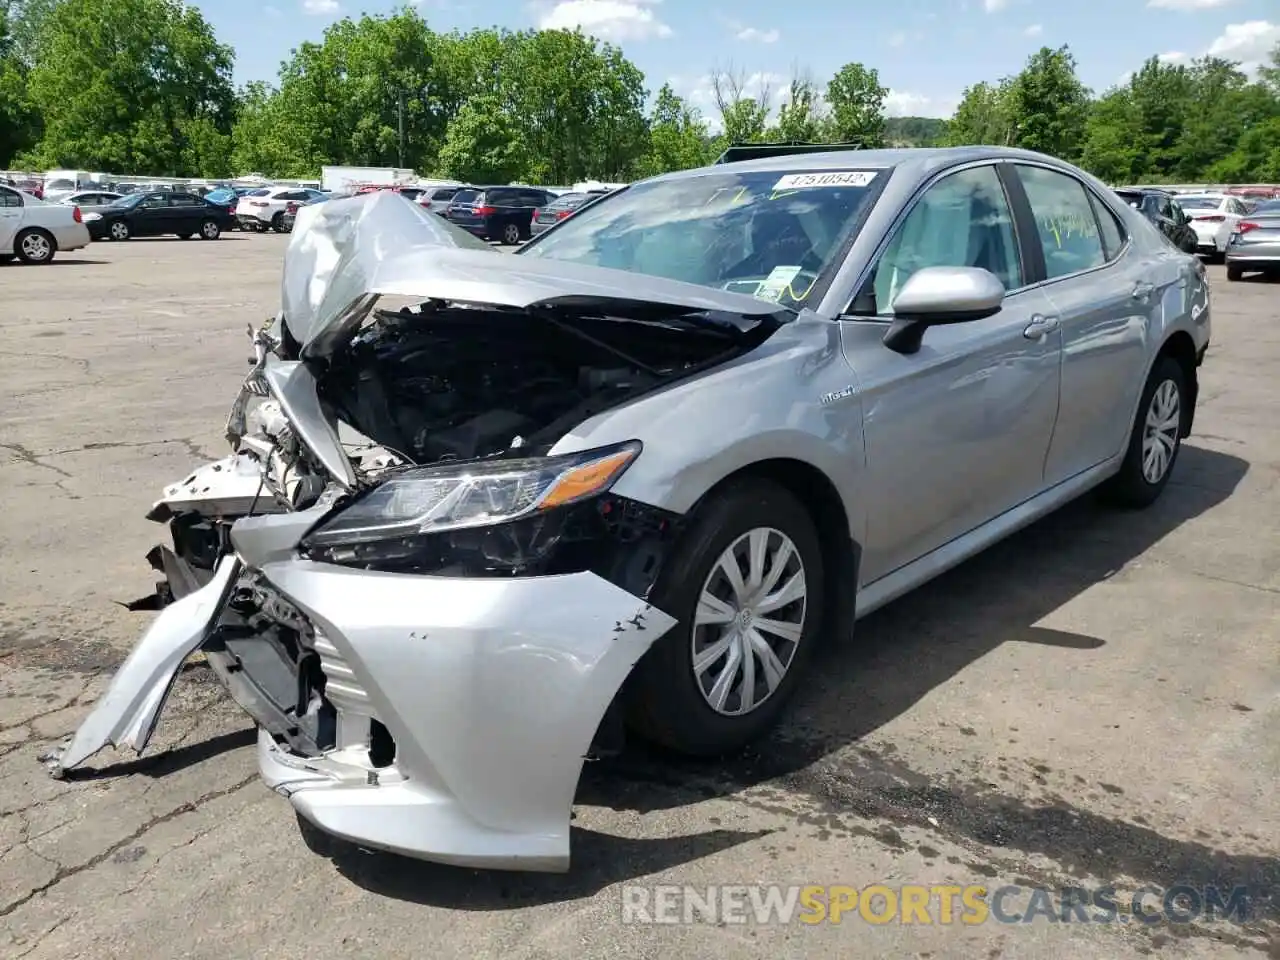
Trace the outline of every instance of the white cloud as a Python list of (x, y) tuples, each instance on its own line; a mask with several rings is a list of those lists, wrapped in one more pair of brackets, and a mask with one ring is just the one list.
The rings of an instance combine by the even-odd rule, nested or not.
[(1159, 8), (1175, 10), (1199, 10), (1220, 8), (1236, 1), (1234, 0), (1148, 0), (1147, 6), (1151, 8)]
[(331, 15), (340, 12), (340, 5), (338, 0), (302, 0), (302, 8), (307, 14), (314, 15)]
[(906, 32), (899, 31), (894, 33), (889, 37), (888, 42), (891, 47), (901, 47), (905, 45), (907, 38)]
[(1239, 61), (1246, 72), (1253, 72), (1268, 59), (1270, 54), (1280, 42), (1280, 25), (1261, 20), (1257, 20), (1227, 25), (1222, 35), (1216, 38), (1207, 50), (1208, 55)]
[(764, 30), (753, 27), (743, 27), (734, 34), (737, 40), (748, 42), (758, 42), (768, 44), (776, 43), (780, 38), (780, 31), (775, 28)]
[(1040, 24), (1032, 24), (1023, 31), (1025, 36), (1030, 37), (1040, 37), (1043, 33), (1043, 26)]
[(650, 0), (562, 0), (543, 14), (538, 23), (540, 29), (573, 29), (579, 27), (586, 33), (603, 40), (618, 42), (670, 37), (673, 30), (655, 15)]
[(983, 5), (986, 12), (991, 13), (997, 12), (1004, 9), (1008, 6), (1009, 0), (983, 0)]
[(885, 99), (884, 105), (887, 116), (917, 116), (943, 118), (951, 118), (959, 102), (959, 97), (933, 97), (906, 91), (890, 90)]

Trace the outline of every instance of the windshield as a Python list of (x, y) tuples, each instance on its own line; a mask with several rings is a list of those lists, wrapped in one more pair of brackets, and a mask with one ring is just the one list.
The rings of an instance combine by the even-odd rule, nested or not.
[(1214, 210), (1218, 209), (1222, 202), (1219, 198), (1209, 197), (1190, 197), (1178, 196), (1177, 201), (1184, 210)]
[(453, 196), (453, 203), (458, 204), (469, 203), (479, 195), (479, 191), (471, 190), (460, 190)]
[(597, 200), (521, 250), (520, 255), (612, 268), (746, 294), (793, 306), (805, 300), (820, 275), (832, 265), (872, 195), (872, 184), (888, 170), (805, 171), (775, 171), (719, 172), (647, 182)]

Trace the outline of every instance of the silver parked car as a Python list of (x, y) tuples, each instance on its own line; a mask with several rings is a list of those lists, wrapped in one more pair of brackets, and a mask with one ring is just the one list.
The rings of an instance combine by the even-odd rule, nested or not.
[(227, 423), (234, 453), (169, 487), (148, 516), (171, 525), (174, 547), (152, 551), (166, 605), (73, 738), (45, 758), (55, 775), (79, 765), (107, 743), (144, 749), (181, 661), (198, 649), (258, 726), (261, 775), (313, 828), (372, 847), (454, 864), (532, 870), (568, 868), (570, 808), (584, 759), (624, 729), (690, 755), (717, 757), (768, 731), (800, 684), (820, 636), (847, 637), (859, 618), (1096, 485), (1135, 508), (1160, 496), (1191, 426), (1211, 322), (1204, 269), (1092, 176), (1043, 155), (1012, 150), (963, 148), (776, 156), (651, 178), (598, 200), (511, 255), (388, 193), (300, 208), (286, 258), (281, 309), (271, 329), (253, 335), (258, 358)]
[(1245, 218), (1239, 222), (1230, 236), (1226, 252), (1226, 273), (1229, 281), (1240, 281), (1246, 272), (1256, 272), (1268, 275), (1280, 275), (1280, 200), (1271, 200), (1258, 203)]

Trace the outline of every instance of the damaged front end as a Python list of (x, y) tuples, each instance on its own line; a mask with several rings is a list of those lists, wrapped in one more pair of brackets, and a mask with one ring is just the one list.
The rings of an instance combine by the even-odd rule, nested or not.
[[(787, 317), (776, 304), (667, 281), (501, 254), (391, 193), (302, 208), (287, 253), (282, 308), (274, 330), (253, 333), (254, 364), (227, 423), (233, 453), (168, 488), (148, 516), (170, 525), (174, 547), (154, 550), (151, 563), (166, 575), (152, 604), (164, 608), (72, 739), (45, 759), (58, 776), (109, 744), (144, 750), (181, 661), (201, 649), (230, 694), (260, 727), (259, 760), (265, 780), (322, 830), (367, 845), (443, 862), (517, 869), (565, 869), (568, 862), (568, 815), (580, 768), (631, 668), (676, 621), (646, 600), (682, 518), (611, 492), (615, 482), (643, 452), (639, 440), (554, 456), (555, 442), (584, 420), (735, 359), (765, 340)], [(408, 299), (407, 306), (382, 308), (387, 297)]]

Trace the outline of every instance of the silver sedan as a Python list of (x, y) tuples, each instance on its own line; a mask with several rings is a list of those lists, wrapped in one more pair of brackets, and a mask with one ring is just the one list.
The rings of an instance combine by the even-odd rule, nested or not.
[(256, 362), (227, 423), (234, 452), (168, 488), (148, 516), (173, 525), (173, 544), (152, 556), (168, 580), (156, 601), (168, 603), (74, 737), (46, 758), (54, 774), (79, 765), (108, 742), (144, 749), (181, 660), (199, 649), (258, 727), (261, 774), (314, 828), (367, 846), (455, 864), (527, 870), (568, 868), (571, 806), (584, 757), (616, 747), (624, 731), (686, 754), (714, 759), (769, 731), (802, 683), (821, 638), (846, 639), (858, 619), (1095, 486), (1130, 509), (1152, 504), (1167, 485), (1192, 424), (1211, 323), (1205, 269), (1091, 175), (1043, 155), (1000, 148), (779, 155), (661, 176), (606, 195), (509, 255), (390, 193), (302, 207), (288, 249), (276, 328), (255, 335)]

